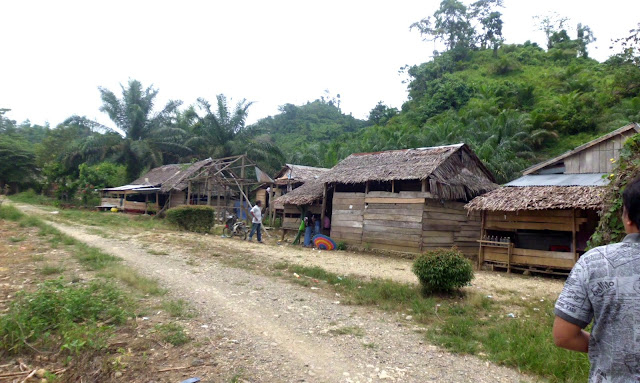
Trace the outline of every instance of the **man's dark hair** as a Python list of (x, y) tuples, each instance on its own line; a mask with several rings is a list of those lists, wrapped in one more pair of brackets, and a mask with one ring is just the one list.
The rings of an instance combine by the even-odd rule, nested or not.
[(259, 199), (257, 202), (256, 200), (256, 205), (259, 205), (259, 207), (262, 203), (261, 199), (260, 201)]
[(640, 177), (637, 177), (632, 181), (628, 183), (623, 193), (623, 205), (625, 209), (630, 220), (640, 229)]

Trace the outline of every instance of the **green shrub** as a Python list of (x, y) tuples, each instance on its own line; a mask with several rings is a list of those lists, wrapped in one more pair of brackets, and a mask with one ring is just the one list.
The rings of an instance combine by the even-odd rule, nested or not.
[(339, 241), (336, 246), (336, 250), (345, 250), (347, 249), (347, 245), (346, 242), (343, 241)]
[(214, 225), (215, 211), (211, 206), (181, 206), (167, 210), (167, 220), (171, 223), (186, 230), (196, 232), (209, 232)]
[(435, 292), (450, 292), (464, 286), (473, 279), (473, 269), (470, 261), (464, 257), (462, 253), (453, 247), (452, 249), (439, 249), (427, 252), (416, 259), (413, 265), (413, 271), (418, 278), (423, 288), (424, 292), (428, 293)]

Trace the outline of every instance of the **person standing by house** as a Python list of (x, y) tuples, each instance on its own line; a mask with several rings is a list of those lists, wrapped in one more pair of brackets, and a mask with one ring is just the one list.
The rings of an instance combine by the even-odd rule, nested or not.
[(304, 241), (303, 246), (306, 247), (311, 247), (311, 242), (312, 234), (314, 229), (313, 216), (311, 212), (307, 210), (307, 212), (304, 219), (305, 227)]
[(250, 211), (252, 218), (252, 229), (249, 235), (249, 241), (251, 241), (254, 234), (257, 230), (257, 242), (262, 243), (261, 227), (262, 215), (261, 207), (262, 203), (259, 199)]
[[(556, 345), (574, 351), (587, 352), (591, 363), (589, 382), (640, 382), (640, 308), (640, 177), (628, 184), (623, 193), (623, 208), (622, 219), (626, 234), (622, 242), (594, 248), (583, 255), (574, 266), (556, 303), (553, 336)], [(591, 333), (583, 330), (593, 319), (593, 327)]]

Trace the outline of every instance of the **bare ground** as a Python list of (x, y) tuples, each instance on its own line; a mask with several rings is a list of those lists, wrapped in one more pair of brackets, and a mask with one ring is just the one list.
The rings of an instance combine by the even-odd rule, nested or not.
[[(335, 273), (356, 275), (371, 278), (390, 278), (401, 282), (416, 283), (409, 260), (348, 252), (322, 252), (280, 245), (272, 238), (267, 245), (193, 234), (159, 231), (95, 235), (95, 231), (79, 225), (62, 224), (58, 222), (53, 225), (70, 236), (124, 259), (127, 264), (143, 274), (157, 279), (176, 297), (190, 301), (200, 311), (199, 325), (191, 330), (199, 337), (209, 339), (211, 348), (227, 347), (227, 355), (222, 363), (235, 364), (242, 369), (241, 379), (253, 382), (370, 382), (386, 381), (407, 382), (515, 382), (536, 380), (511, 369), (499, 366), (472, 356), (455, 355), (425, 343), (421, 328), (406, 320), (404, 315), (387, 313), (371, 308), (346, 306), (322, 284), (315, 285), (312, 290), (240, 268), (227, 266), (230, 258), (236, 258), (236, 266), (242, 266), (242, 262), (251, 262), (254, 268), (269, 267), (279, 262), (319, 266)], [(472, 288), (498, 299), (554, 299), (563, 285), (558, 281), (479, 271)], [(18, 206), (29, 213), (49, 214), (30, 206)]]

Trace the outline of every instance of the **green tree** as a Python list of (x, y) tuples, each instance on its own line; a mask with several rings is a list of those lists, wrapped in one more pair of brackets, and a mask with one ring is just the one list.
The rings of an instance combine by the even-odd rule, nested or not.
[(36, 173), (35, 154), (32, 149), (32, 145), (23, 137), (21, 137), (16, 126), (15, 121), (8, 119), (3, 115), (10, 109), (0, 109), (0, 189), (4, 188), (5, 184), (11, 184), (13, 190), (18, 190), (22, 186), (33, 183)]
[(253, 104), (245, 99), (240, 100), (231, 111), (227, 99), (222, 93), (216, 96), (215, 109), (206, 99), (198, 98), (197, 108), (201, 111), (191, 129), (192, 137), (187, 140), (186, 145), (192, 148), (194, 152), (202, 156), (208, 156), (216, 158), (245, 154), (258, 163), (262, 169), (268, 172), (274, 172), (282, 163), (285, 157), (268, 135), (264, 134), (259, 126), (246, 127), (246, 122), (249, 107)]
[(380, 100), (377, 105), (371, 110), (368, 117), (368, 121), (375, 125), (384, 125), (392, 118), (398, 114), (397, 108), (391, 108), (386, 105)]
[(100, 111), (106, 113), (116, 126), (116, 130), (120, 135), (108, 134), (91, 136), (82, 144), (81, 153), (86, 154), (100, 154), (104, 158), (108, 156), (118, 163), (123, 163), (127, 169), (127, 181), (137, 178), (144, 169), (162, 165), (165, 153), (183, 155), (187, 154), (190, 150), (183, 144), (185, 137), (185, 131), (175, 126), (175, 119), (177, 108), (181, 105), (181, 101), (170, 101), (158, 112), (154, 112), (154, 104), (158, 91), (151, 86), (144, 88), (138, 80), (130, 80), (126, 87), (121, 84), (121, 98), (117, 97), (113, 92), (105, 88), (99, 87), (102, 103)]

